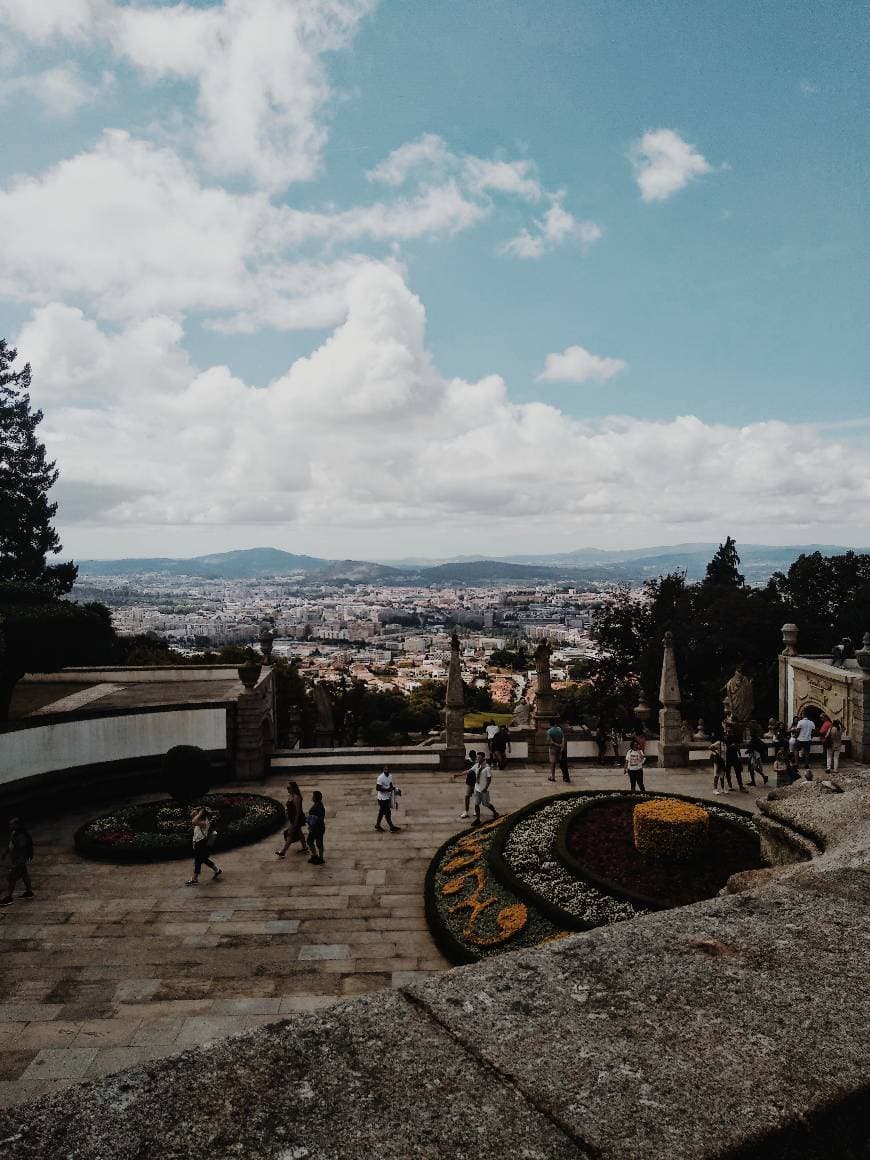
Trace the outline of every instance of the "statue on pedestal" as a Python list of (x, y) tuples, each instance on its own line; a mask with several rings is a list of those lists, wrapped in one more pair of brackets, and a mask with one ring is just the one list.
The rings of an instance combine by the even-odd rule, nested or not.
[(723, 688), (725, 696), (723, 704), (725, 720), (732, 725), (739, 731), (741, 736), (752, 717), (754, 698), (751, 680), (745, 675), (742, 665), (738, 665), (733, 676), (729, 680)]

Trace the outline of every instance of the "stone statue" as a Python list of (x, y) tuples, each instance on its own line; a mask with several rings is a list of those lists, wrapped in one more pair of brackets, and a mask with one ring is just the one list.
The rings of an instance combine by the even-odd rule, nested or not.
[(705, 727), (704, 718), (698, 718), (697, 727), (692, 739), (692, 740), (700, 742), (705, 742), (709, 740)]
[(313, 692), (313, 697), (317, 715), (315, 728), (316, 747), (332, 746), (334, 735), (334, 724), (332, 700), (327, 688), (323, 683), (319, 682), (314, 685)]
[(751, 680), (745, 675), (742, 665), (738, 665), (733, 675), (724, 687), (725, 697), (724, 702), (725, 718), (739, 726), (744, 726), (751, 720), (754, 701)]
[(844, 667), (846, 660), (851, 659), (854, 654), (853, 644), (850, 637), (846, 636), (832, 648), (831, 664), (836, 667)]
[(550, 669), (550, 649), (548, 643), (542, 640), (535, 650), (534, 657), (536, 672), (536, 690), (538, 694), (552, 692)]
[(532, 709), (528, 702), (524, 701), (519, 701), (514, 710), (513, 717), (510, 724), (510, 728), (527, 729), (531, 729), (531, 719)]

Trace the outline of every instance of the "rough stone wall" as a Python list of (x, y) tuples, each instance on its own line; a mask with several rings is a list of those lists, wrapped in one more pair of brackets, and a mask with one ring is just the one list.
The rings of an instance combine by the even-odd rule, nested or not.
[(256, 686), (250, 690), (245, 690), (238, 696), (235, 719), (233, 765), (237, 778), (242, 781), (258, 781), (263, 779), (267, 772), (275, 734), (274, 695), (274, 674), (272, 668), (265, 668)]

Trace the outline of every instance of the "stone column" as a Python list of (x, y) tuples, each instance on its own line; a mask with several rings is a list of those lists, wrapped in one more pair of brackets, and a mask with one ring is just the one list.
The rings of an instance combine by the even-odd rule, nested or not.
[(267, 775), (269, 764), (269, 752), (274, 734), (273, 695), (274, 680), (272, 669), (267, 669), (253, 688), (244, 690), (237, 698), (236, 715), (235, 751), (233, 755), (233, 765), (236, 778), (240, 781), (261, 781)]
[(464, 692), (461, 674), (460, 651), (460, 640), (455, 632), (451, 639), (451, 652), (448, 673), (445, 708), (446, 768), (453, 770), (458, 770), (464, 767), (465, 754), (464, 725)]
[(555, 718), (555, 703), (550, 674), (550, 647), (546, 641), (542, 641), (536, 649), (534, 655), (536, 670), (536, 684), (534, 718), (534, 730), (529, 737), (529, 762), (537, 764), (548, 764), (547, 732)]
[(659, 750), (658, 761), (659, 767), (672, 768), (684, 768), (688, 766), (688, 749), (683, 740), (681, 701), (673, 643), (673, 633), (667, 632), (664, 637), (664, 650), (659, 698), (662, 706), (659, 713)]
[(797, 655), (798, 626), (793, 623), (786, 623), (782, 627), (783, 648), (778, 658), (778, 669), (779, 697), (778, 702), (779, 720), (788, 725), (789, 719), (787, 697), (787, 690), (788, 658)]

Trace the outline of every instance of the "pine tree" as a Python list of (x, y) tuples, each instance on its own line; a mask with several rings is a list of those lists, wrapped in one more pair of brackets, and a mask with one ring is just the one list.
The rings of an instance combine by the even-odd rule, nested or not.
[(724, 543), (720, 545), (717, 551), (707, 566), (704, 583), (709, 584), (739, 588), (743, 587), (745, 583), (744, 577), (739, 571), (740, 558), (737, 552), (735, 540), (729, 536)]
[(48, 493), (59, 475), (54, 461), (47, 461), (45, 446), (37, 438), (37, 428), (43, 417), (41, 410), (32, 410), (29, 394), (32, 373), (28, 363), (19, 371), (11, 370), (18, 353), (0, 338), (0, 582), (44, 584), (54, 596), (71, 591), (78, 571), (73, 563), (47, 564), (46, 555), (59, 553), (62, 546), (52, 522), (58, 504), (49, 502)]

